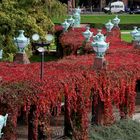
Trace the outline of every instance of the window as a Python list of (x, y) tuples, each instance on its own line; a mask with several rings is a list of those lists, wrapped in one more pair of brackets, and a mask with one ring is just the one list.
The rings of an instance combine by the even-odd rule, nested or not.
[(115, 5), (115, 8), (119, 8), (119, 5)]

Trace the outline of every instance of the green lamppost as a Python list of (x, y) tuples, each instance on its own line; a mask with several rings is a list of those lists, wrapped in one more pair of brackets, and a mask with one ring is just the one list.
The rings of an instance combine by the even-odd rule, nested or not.
[(109, 22), (106, 23), (105, 26), (108, 32), (111, 32), (112, 28), (113, 28), (114, 24), (113, 25), (110, 19)]
[(6, 126), (6, 125), (8, 114), (4, 115), (6, 116), (0, 115), (0, 138), (1, 138), (3, 134), (2, 131), (3, 127)]
[(63, 28), (63, 32), (66, 32), (70, 26), (70, 23), (67, 22), (67, 19), (65, 19), (65, 21), (61, 24)]
[(90, 39), (93, 34), (90, 30), (90, 27), (86, 27), (86, 31), (82, 33), (85, 38), (86, 43), (87, 42), (91, 40)]
[(2, 59), (3, 55), (3, 50), (1, 48), (0, 53), (0, 59)]
[[(44, 74), (44, 55), (45, 51), (44, 47), (49, 45), (52, 41), (54, 38), (55, 37), (51, 34), (46, 34), (45, 38), (46, 40), (45, 44), (44, 42), (39, 42), (32, 45), (37, 46), (38, 46), (40, 47), (36, 50), (41, 54), (41, 58), (40, 73), (40, 79), (43, 80)], [(36, 33), (32, 35), (32, 40), (35, 41), (39, 41), (40, 40), (40, 36)]]
[[(135, 28), (133, 31), (133, 37), (132, 35), (133, 38), (133, 44), (135, 48), (140, 49), (140, 29), (139, 27), (137, 31), (136, 29), (136, 33), (134, 33)], [(132, 32), (130, 33), (132, 34)]]
[(30, 62), (26, 54), (25, 49), (29, 44), (30, 43), (30, 39), (24, 36), (24, 30), (19, 30), (19, 36), (14, 38), (14, 42), (16, 46), (18, 49), (18, 54), (17, 52), (14, 58), (14, 62), (16, 63), (25, 64), (31, 63)]
[(94, 66), (92, 66), (96, 69), (99, 69), (106, 68), (106, 61), (104, 57), (105, 53), (107, 50), (109, 46), (109, 45), (110, 44), (105, 42), (106, 38), (105, 39), (104, 35), (99, 32), (95, 37), (94, 35), (94, 41), (92, 42), (92, 46), (94, 51), (96, 55), (94, 63)]

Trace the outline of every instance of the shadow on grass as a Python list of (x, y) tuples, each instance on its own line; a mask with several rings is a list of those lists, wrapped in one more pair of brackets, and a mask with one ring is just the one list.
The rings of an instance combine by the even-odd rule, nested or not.
[[(45, 54), (44, 57), (44, 62), (55, 61), (59, 59), (55, 54)], [(30, 56), (30, 60), (31, 64), (33, 62), (40, 62), (41, 60), (41, 55), (39, 54), (34, 54), (31, 58)]]

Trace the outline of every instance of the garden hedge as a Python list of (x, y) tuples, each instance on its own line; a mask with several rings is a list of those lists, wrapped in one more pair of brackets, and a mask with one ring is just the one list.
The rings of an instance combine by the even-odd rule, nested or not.
[(93, 70), (93, 64), (95, 56), (94, 54), (88, 54), (80, 56), (69, 56), (58, 61), (46, 63), (44, 65), (44, 76), (43, 80), (40, 80), (40, 63), (34, 63), (25, 65), (21, 65), (12, 63), (5, 63), (1, 62), (0, 65), (1, 68), (0, 73), (2, 80), (0, 83), (1, 90), (0, 91), (0, 104), (6, 106), (5, 108), (1, 108), (1, 112), (9, 114), (8, 124), (4, 132), (4, 138), (10, 140), (15, 140), (16, 138), (17, 117), (19, 114), (19, 110), (23, 107), (25, 112), (29, 115), (29, 125), (31, 122), (34, 127), (29, 126), (29, 139), (34, 138), (32, 139), (37, 140), (38, 134), (38, 125), (45, 124), (45, 132), (49, 138), (51, 131), (49, 124), (49, 120), (52, 114), (52, 108), (55, 108), (57, 105), (58, 110), (57, 115), (59, 115), (61, 111), (61, 103), (64, 96), (66, 100), (67, 110), (67, 114), (69, 118), (72, 129), (72, 134), (75, 139), (82, 140), (87, 140), (88, 134), (88, 128), (90, 120), (89, 121), (88, 115), (93, 108), (95, 112), (92, 112), (96, 118), (99, 111), (95, 109), (102, 104), (102, 108), (101, 112), (103, 122), (95, 122), (93, 123), (108, 124), (112, 124), (115, 120), (115, 118), (113, 110), (114, 106), (119, 110), (121, 118), (131, 117), (135, 111), (136, 84), (140, 79), (140, 50), (135, 48), (130, 44), (123, 42), (117, 41), (114, 43), (112, 42), (108, 51), (107, 55), (105, 56), (108, 63), (107, 69), (103, 69), (99, 71)]
[[(120, 29), (123, 30), (133, 30), (134, 25), (135, 26), (140, 27), (140, 24), (136, 24), (138, 23), (134, 24), (119, 24)], [(103, 24), (99, 23), (95, 23), (91, 24), (93, 23), (89, 23), (90, 27), (96, 28), (100, 28), (99, 29), (103, 27), (105, 25)]]
[[(17, 51), (17, 49), (13, 41), (14, 37), (16, 37), (19, 35), (18, 30), (24, 30), (25, 32), (25, 36), (29, 38), (30, 38), (31, 43), (33, 41), (31, 38), (33, 34), (38, 33), (40, 36), (40, 41), (45, 41), (44, 36), (45, 38), (46, 33), (53, 33), (54, 29), (54, 25), (51, 19), (54, 15), (55, 17), (59, 17), (59, 15), (65, 15), (67, 10), (65, 5), (61, 4), (58, 0), (45, 1), (43, 0), (16, 0), (5, 0), (0, 2), (0, 27), (1, 25), (0, 32), (0, 50), (3, 49), (3, 60), (8, 61), (12, 61), (12, 60), (14, 56)], [(30, 47), (25, 51), (30, 51), (32, 46), (28, 46)]]

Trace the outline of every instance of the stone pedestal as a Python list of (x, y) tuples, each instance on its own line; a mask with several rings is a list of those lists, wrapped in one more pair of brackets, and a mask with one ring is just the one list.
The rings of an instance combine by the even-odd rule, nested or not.
[(115, 40), (113, 41), (118, 40), (116, 41), (120, 40), (121, 42), (121, 35), (120, 28), (116, 26), (117, 27), (113, 27), (113, 28), (110, 32), (106, 32), (106, 34), (108, 42), (114, 42), (111, 40)]
[[(105, 104), (104, 106), (105, 102), (101, 100), (99, 93), (97, 95), (97, 91), (94, 95), (94, 91), (93, 89), (93, 93), (92, 108), (92, 114), (91, 123), (94, 125), (108, 125), (113, 124), (115, 120), (114, 117), (113, 113), (110, 108), (110, 106), (106, 107), (105, 108)], [(111, 115), (106, 115), (109, 113)]]
[(133, 39), (132, 44), (134, 47), (134, 48), (139, 49), (140, 49), (140, 43), (138, 41), (134, 41)]
[(30, 62), (26, 53), (17, 53), (14, 57), (14, 63), (21, 64), (29, 64)]
[(112, 31), (113, 37), (115, 37), (121, 39), (121, 34), (119, 26), (114, 26), (116, 27), (113, 27)]
[(106, 35), (108, 38), (113, 37), (113, 32), (109, 31), (111, 32), (107, 32)]
[(2, 76), (0, 76), (0, 83), (2, 80)]
[(104, 104), (98, 96), (98, 105), (97, 103), (95, 107), (94, 104), (94, 96), (93, 96), (92, 111), (92, 120), (91, 121), (93, 125), (104, 125), (105, 123), (104, 108)]
[(37, 106), (36, 105), (32, 105), (30, 108), (30, 111), (28, 115), (28, 140), (38, 140), (38, 125), (39, 119), (38, 121), (39, 113), (37, 111)]
[(93, 66), (93, 68), (99, 70), (97, 69), (101, 69), (105, 68), (106, 70), (107, 66), (107, 63), (105, 59), (106, 58), (95, 58)]
[(64, 117), (64, 135), (69, 137), (70, 136), (71, 136), (73, 130), (72, 129), (70, 118), (71, 117), (70, 114), (68, 106), (68, 98), (69, 97), (65, 96), (65, 105), (64, 103), (65, 109), (65, 110), (64, 114), (65, 112)]

